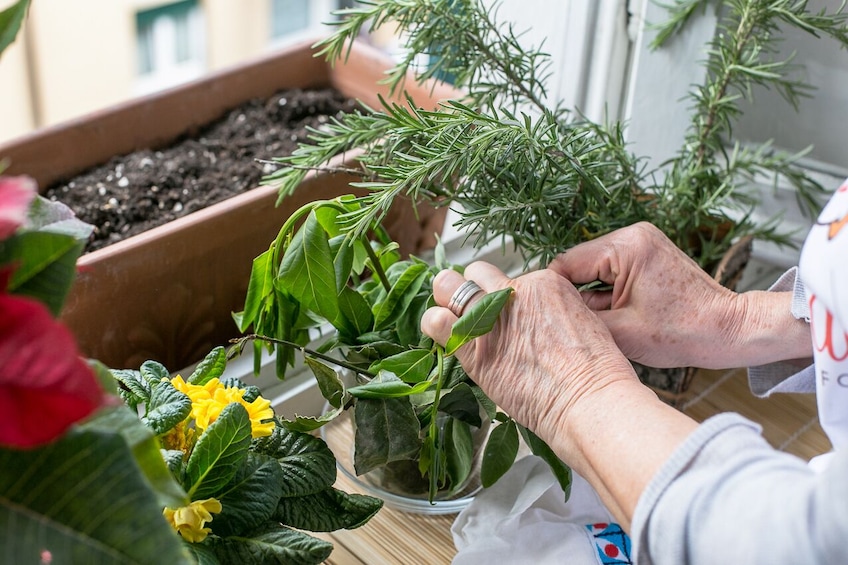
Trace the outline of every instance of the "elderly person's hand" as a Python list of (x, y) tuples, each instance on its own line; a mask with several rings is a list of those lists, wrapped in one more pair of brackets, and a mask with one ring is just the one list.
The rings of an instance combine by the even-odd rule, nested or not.
[[(491, 264), (476, 262), (466, 268), (464, 277), (453, 270), (441, 271), (434, 280), (434, 298), (439, 305), (447, 305), (452, 295), (466, 279), (475, 281), (486, 293), (512, 286), (514, 293), (493, 331), (464, 346), (456, 354), (464, 369), (486, 392), (490, 397), (518, 421), (544, 437), (562, 431), (562, 421), (582, 398), (616, 380), (636, 378), (631, 366), (615, 345), (607, 329), (585, 305), (573, 285), (553, 272), (544, 270), (530, 273), (512, 280)], [(457, 318), (448, 308), (433, 308), (426, 312), (422, 321), (422, 330), (440, 343), (445, 343)]]
[(586, 305), (570, 281), (551, 270), (536, 271), (511, 280), (490, 264), (476, 262), (467, 267), (463, 276), (453, 271), (442, 271), (434, 280), (434, 295), (438, 306), (427, 310), (422, 320), (422, 330), (441, 344), (446, 343), (457, 317), (447, 306), (466, 278), (477, 282), (486, 293), (510, 286), (515, 290), (492, 331), (461, 347), (455, 354), (465, 370), (497, 404), (519, 422), (538, 434), (563, 460), (589, 481), (621, 525), (627, 528), (639, 496), (649, 480), (696, 424), (688, 418), (657, 399), (656, 395), (640, 383), (627, 359), (618, 349), (606, 327)]
[(684, 367), (725, 368), (756, 365), (781, 360), (805, 357), (811, 355), (809, 329), (805, 323), (797, 321), (789, 314), (791, 293), (750, 292), (738, 294), (723, 287), (680, 250), (656, 227), (647, 223), (640, 223), (576, 246), (554, 260), (548, 267), (576, 284), (599, 280), (614, 286), (611, 292), (584, 292), (584, 300), (607, 326), (627, 358), (655, 367)]

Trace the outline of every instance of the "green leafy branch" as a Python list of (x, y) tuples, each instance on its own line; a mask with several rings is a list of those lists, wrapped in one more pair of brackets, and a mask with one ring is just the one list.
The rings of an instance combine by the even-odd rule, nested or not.
[[(297, 415), (282, 422), (289, 430), (313, 432), (352, 408), (356, 427), (354, 465), (357, 474), (414, 463), (414, 474), (425, 480), (424, 490), (433, 501), (441, 490), (455, 491), (464, 485), (472, 469), (475, 433), (485, 430), (497, 411), (452, 356), (460, 347), (491, 330), (512, 289), (489, 293), (467, 309), (454, 326), (444, 349), (420, 332), (420, 320), (425, 310), (433, 305), (432, 278), (445, 264), (430, 265), (415, 257), (401, 259), (393, 242), (368, 237), (383, 232), (376, 219), (361, 236), (344, 220), (360, 210), (361, 201), (349, 197), (313, 202), (295, 212), (286, 222), (267, 251), (255, 260), (244, 311), (235, 316), (243, 332), (252, 327), (254, 332), (237, 340), (235, 350), (240, 352), (248, 342), (269, 345), (276, 349), (278, 375), (284, 378), (287, 366), (294, 363), (294, 351), (301, 352), (330, 408), (319, 417)], [(515, 454), (493, 459), (487, 466), (487, 477), (500, 477), (515, 460)], [(313, 333), (329, 324), (336, 333), (316, 349), (307, 346)], [(354, 375), (353, 383), (346, 382), (337, 372), (340, 367)]]

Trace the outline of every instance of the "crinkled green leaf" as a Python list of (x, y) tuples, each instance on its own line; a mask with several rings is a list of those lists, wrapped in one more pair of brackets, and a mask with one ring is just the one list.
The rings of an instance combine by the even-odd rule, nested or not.
[(170, 380), (171, 376), (166, 367), (158, 362), (150, 360), (143, 362), (139, 370), (142, 377), (151, 385), (157, 384), (163, 380)]
[(481, 468), (481, 482), (484, 487), (491, 486), (506, 473), (513, 464), (517, 455), (519, 447), (519, 437), (517, 428), (514, 420), (509, 419), (492, 430), (484, 450)]
[(250, 453), (233, 478), (224, 488), (219, 491), (216, 497), (222, 504), (222, 512), (215, 515), (210, 525), (212, 532), (220, 536), (241, 535), (260, 526), (270, 518), (277, 508), (282, 492), (282, 485), (285, 479), (282, 469), (275, 459), (266, 455)]
[(185, 474), (185, 486), (192, 500), (198, 500), (215, 496), (232, 478), (246, 457), (251, 439), (251, 424), (247, 411), (241, 404), (231, 403), (224, 408), (218, 418), (202, 434), (198, 440), (187, 463)]
[(250, 563), (296, 565), (316, 565), (327, 559), (332, 551), (332, 544), (273, 522), (269, 522), (256, 530), (244, 535), (225, 538), (209, 538), (205, 545), (213, 551), (222, 564), (245, 564)]
[(463, 345), (478, 337), (490, 332), (513, 291), (513, 288), (505, 288), (485, 295), (469, 307), (453, 325), (451, 329), (451, 334), (445, 346), (445, 355), (451, 355)]
[(142, 420), (148, 426), (158, 435), (166, 433), (188, 417), (191, 411), (192, 403), (188, 395), (178, 390), (168, 381), (160, 381), (153, 389), (146, 413)]
[(330, 532), (342, 529), (352, 529), (360, 527), (368, 521), (379, 511), (383, 504), (382, 500), (369, 496), (357, 494), (349, 494), (333, 488), (329, 488), (313, 495), (281, 499), (273, 518), (286, 525), (303, 530), (318, 532)]
[(435, 360), (433, 353), (429, 350), (421, 349), (412, 349), (391, 356), (383, 359), (378, 362), (371, 365), (368, 371), (375, 373), (381, 370), (392, 373), (403, 382), (410, 383), (417, 383), (427, 379), (433, 367)]
[(212, 379), (219, 377), (224, 373), (227, 363), (227, 354), (224, 347), (218, 346), (211, 350), (197, 366), (186, 382), (200, 386), (205, 384)]
[(187, 564), (192, 562), (176, 534), (162, 515), (162, 506), (137, 465), (130, 448), (118, 432), (76, 429), (45, 447), (29, 450), (0, 449), (0, 529), (3, 533), (2, 554), (4, 563), (14, 564), (43, 563), (42, 552), (49, 551), (54, 563), (100, 563), (133, 564), (150, 563)]
[(336, 459), (324, 441), (309, 434), (277, 427), (268, 442), (273, 447), (262, 451), (277, 459), (285, 477), (282, 486), (282, 497), (303, 496), (319, 492), (331, 486), (336, 481)]
[(110, 371), (114, 379), (119, 383), (118, 390), (121, 397), (131, 408), (135, 409), (138, 404), (145, 403), (149, 401), (152, 389), (151, 385), (147, 380), (142, 378), (141, 374), (138, 370), (122, 369), (119, 370), (113, 369)]
[(222, 565), (218, 558), (212, 549), (200, 544), (185, 542), (183, 543), (194, 559), (197, 565)]
[(419, 437), (420, 424), (411, 404), (407, 398), (368, 399), (360, 398), (354, 406), (355, 436), (354, 468), (358, 476), (392, 461), (415, 458), (421, 446), (421, 441)]

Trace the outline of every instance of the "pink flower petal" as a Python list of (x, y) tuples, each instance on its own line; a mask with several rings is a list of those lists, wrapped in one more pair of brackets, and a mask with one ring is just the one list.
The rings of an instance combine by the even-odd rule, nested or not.
[(54, 320), (42, 304), (31, 299), (0, 293), (0, 444), (20, 448), (33, 447), (48, 442), (64, 433), (69, 426), (87, 416), (102, 404), (104, 395), (92, 370), (79, 355), (73, 337), (66, 328)]
[(28, 209), (31, 202), (37, 194), (37, 184), (31, 177), (23, 176), (12, 177), (8, 176), (0, 176), (0, 239), (4, 239), (10, 236), (26, 221)]

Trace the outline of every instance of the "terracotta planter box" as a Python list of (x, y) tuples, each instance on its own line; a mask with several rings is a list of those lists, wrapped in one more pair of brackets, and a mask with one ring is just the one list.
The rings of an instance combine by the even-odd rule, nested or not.
[[(75, 335), (84, 355), (98, 359), (113, 368), (132, 368), (151, 358), (174, 370), (196, 362), (215, 345), (224, 344), (238, 333), (230, 313), (242, 309), (252, 259), (266, 249), (287, 217), (305, 202), (353, 192), (345, 175), (311, 175), (296, 194), (275, 207), (276, 191), (270, 187), (261, 187), (84, 256), (78, 261), (79, 273), (62, 316)], [(347, 62), (332, 66), (313, 56), (309, 42), (170, 90), (110, 108), (0, 145), (0, 156), (11, 163), (5, 174), (29, 174), (43, 187), (73, 176), (114, 156), (145, 148), (159, 148), (223, 115), (226, 111), (250, 99), (268, 97), (281, 89), (332, 87), (371, 106), (379, 105), (377, 93), (388, 94), (386, 86), (377, 84), (390, 64), (380, 52), (363, 45), (355, 46)], [(387, 227), (406, 253), (414, 251), (441, 229), (445, 211), (419, 205), (417, 217), (411, 205), (393, 210)], [(419, 107), (434, 108), (437, 101), (455, 94), (449, 87), (419, 88), (411, 81), (406, 85)]]

